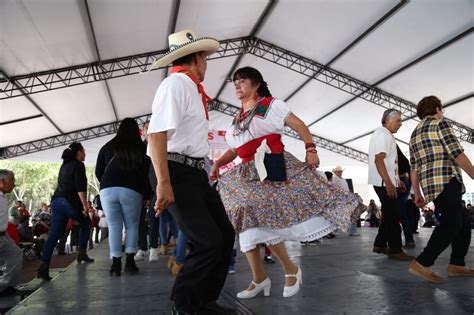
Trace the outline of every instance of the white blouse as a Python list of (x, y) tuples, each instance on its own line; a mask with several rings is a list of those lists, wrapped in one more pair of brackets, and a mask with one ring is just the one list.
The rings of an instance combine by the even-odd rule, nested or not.
[(236, 135), (234, 125), (230, 126), (227, 131), (225, 137), (228, 144), (231, 148), (237, 148), (257, 138), (276, 133), (282, 134), (286, 121), (291, 112), (285, 102), (278, 99), (273, 99), (266, 111), (262, 109), (255, 115), (250, 123), (249, 129), (240, 134)]

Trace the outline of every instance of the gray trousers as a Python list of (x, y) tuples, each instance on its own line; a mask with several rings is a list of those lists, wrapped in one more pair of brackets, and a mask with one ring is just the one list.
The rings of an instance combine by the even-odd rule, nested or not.
[(3, 235), (5, 236), (0, 236), (0, 292), (11, 286), (17, 286), (20, 282), (21, 273), (23, 256), (23, 252), (14, 242), (9, 236)]

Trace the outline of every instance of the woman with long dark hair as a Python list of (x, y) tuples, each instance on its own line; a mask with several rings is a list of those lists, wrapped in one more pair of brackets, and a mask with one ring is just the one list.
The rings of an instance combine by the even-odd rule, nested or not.
[(86, 154), (84, 147), (79, 143), (75, 142), (63, 151), (62, 156), (63, 162), (60, 168), (57, 187), (53, 195), (51, 203), (51, 216), (50, 233), (44, 248), (42, 258), (42, 263), (37, 271), (37, 278), (41, 278), (48, 281), (52, 279), (49, 275), (49, 267), (53, 251), (60, 237), (64, 235), (67, 223), (70, 218), (80, 223), (79, 250), (77, 257), (78, 262), (91, 262), (95, 261), (88, 256), (86, 250), (91, 226), (91, 222), (88, 213), (88, 209), (86, 196), (87, 192), (87, 180), (84, 162)]
[(137, 122), (131, 118), (125, 118), (121, 123), (116, 136), (102, 147), (98, 155), (95, 173), (100, 183), (100, 197), (103, 209), (105, 213), (109, 230), (109, 237), (110, 257), (113, 261), (110, 271), (110, 275), (120, 276), (121, 272), (122, 240), (122, 232), (124, 224), (126, 233), (125, 244), (126, 262), (124, 272), (138, 272), (139, 270), (135, 263), (134, 256), (138, 249), (138, 230), (140, 213), (144, 200), (149, 200), (150, 189), (148, 178), (149, 163), (145, 154), (145, 147), (141, 139)]

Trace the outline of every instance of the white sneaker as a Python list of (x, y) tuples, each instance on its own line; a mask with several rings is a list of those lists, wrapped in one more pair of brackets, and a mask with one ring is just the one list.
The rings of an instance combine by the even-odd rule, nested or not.
[(156, 248), (150, 248), (149, 260), (150, 262), (153, 261), (158, 261), (159, 257), (158, 253), (158, 249)]
[(135, 261), (141, 261), (145, 260), (146, 255), (146, 251), (140, 250), (139, 249), (134, 258)]
[(256, 284), (253, 280), (252, 283), (254, 285), (254, 289), (250, 290), (246, 290), (242, 291), (237, 294), (237, 298), (244, 299), (249, 299), (254, 297), (263, 290), (264, 294), (264, 296), (268, 296), (270, 295), (271, 283), (270, 279), (268, 277), (260, 283)]

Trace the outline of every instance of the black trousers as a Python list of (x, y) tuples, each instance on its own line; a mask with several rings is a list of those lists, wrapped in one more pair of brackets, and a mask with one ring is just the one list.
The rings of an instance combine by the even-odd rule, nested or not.
[(148, 227), (146, 219), (147, 208), (143, 207), (142, 208), (140, 214), (139, 222), (138, 237), (138, 247), (140, 250), (147, 251), (148, 247), (148, 242), (147, 237), (148, 231)]
[(421, 264), (426, 267), (432, 266), (439, 255), (451, 244), (452, 252), (450, 259), (450, 264), (465, 266), (465, 261), (464, 259), (467, 254), (470, 245), (471, 239), (470, 217), (467, 209), (463, 207), (461, 203), (462, 197), (462, 186), (460, 182), (453, 178), (440, 194), (434, 201), (436, 214), (439, 219), (439, 224), (434, 230), (423, 252), (415, 259)]
[(380, 223), (378, 233), (375, 239), (374, 246), (381, 247), (387, 247), (388, 242), (389, 253), (393, 254), (400, 253), (402, 246), (400, 220), (400, 198), (402, 198), (400, 193), (398, 198), (392, 199), (388, 197), (385, 187), (374, 186), (374, 189), (380, 200), (381, 204), (382, 219)]
[(420, 211), (412, 199), (408, 199), (407, 202), (406, 208), (408, 219), (411, 225), (412, 231), (416, 232), (418, 228), (418, 223), (420, 216)]
[(207, 172), (190, 167), (174, 162), (168, 162), (171, 182), (175, 198), (176, 206), (168, 208), (181, 230), (188, 238), (188, 247), (189, 251), (183, 267), (177, 276), (172, 292), (171, 298), (178, 309), (185, 312), (193, 312), (197, 311), (208, 303), (217, 300), (226, 279), (234, 242), (235, 232), (229, 220), (217, 191), (209, 185)]

